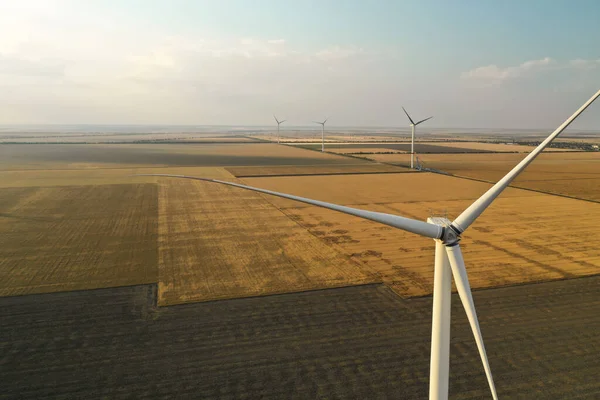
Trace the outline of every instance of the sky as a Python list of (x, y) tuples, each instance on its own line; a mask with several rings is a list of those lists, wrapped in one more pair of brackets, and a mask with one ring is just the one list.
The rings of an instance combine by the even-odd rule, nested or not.
[[(219, 0), (0, 0), (0, 124), (99, 124), (270, 125), (274, 114), (298, 127), (329, 116), (331, 126), (405, 126), (408, 122), (401, 109), (403, 105), (415, 119), (435, 116), (421, 127), (544, 129), (556, 127), (600, 88), (600, 3), (596, 0), (506, 0), (500, 1), (482, 0), (318, 0)], [(573, 124), (573, 128), (600, 130), (600, 103), (592, 106)]]

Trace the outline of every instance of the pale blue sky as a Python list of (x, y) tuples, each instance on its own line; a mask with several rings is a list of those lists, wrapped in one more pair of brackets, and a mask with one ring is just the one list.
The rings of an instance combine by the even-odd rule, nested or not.
[[(98, 1), (48, 0), (0, 1), (0, 123), (153, 123), (176, 124), (269, 124), (273, 111), (297, 125), (330, 114), (332, 125), (404, 126), (406, 122), (399, 111), (402, 104), (419, 118), (433, 114), (432, 127), (551, 128), (567, 116), (600, 87), (600, 2), (593, 0), (452, 1), (434, 0), (408, 1), (184, 1), (112, 0)], [(590, 109), (573, 127), (583, 129), (600, 129), (600, 105)]]

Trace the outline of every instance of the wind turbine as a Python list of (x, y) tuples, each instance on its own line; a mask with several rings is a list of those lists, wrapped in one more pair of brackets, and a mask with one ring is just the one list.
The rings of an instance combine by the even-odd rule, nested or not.
[(275, 115), (273, 115), (275, 120), (277, 124), (277, 142), (279, 145), (280, 141), (280, 124), (284, 123), (287, 120), (283, 120), (279, 121)]
[(370, 220), (433, 239), (435, 244), (434, 276), (429, 396), (430, 400), (444, 400), (448, 398), (450, 337), (451, 284), (454, 279), (459, 296), (468, 318), (483, 365), (492, 396), (496, 400), (497, 395), (482, 336), (475, 308), (465, 265), (460, 246), (461, 235), (491, 204), (514, 179), (567, 127), (600, 95), (600, 89), (582, 106), (507, 174), (466, 209), (452, 222), (442, 217), (429, 217), (426, 222), (389, 214), (358, 209), (301, 197), (219, 180), (181, 175), (159, 174), (140, 174), (136, 176), (156, 176), (192, 179), (222, 184), (293, 200), (337, 211)]
[(420, 124), (434, 117), (432, 116), (427, 118), (419, 121), (415, 123), (405, 109), (402, 106), (402, 108), (407, 116), (411, 124), (412, 137), (411, 142), (411, 161), (410, 168), (413, 169), (414, 159), (414, 147), (415, 131), (415, 127)]
[(327, 118), (322, 122), (316, 121), (312, 121), (315, 123), (323, 125), (322, 126), (322, 152), (324, 152), (324, 128), (326, 121), (327, 123), (328, 118)]

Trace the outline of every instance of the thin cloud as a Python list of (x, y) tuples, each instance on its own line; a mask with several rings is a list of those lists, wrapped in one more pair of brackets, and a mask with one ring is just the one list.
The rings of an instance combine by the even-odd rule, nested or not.
[(553, 59), (546, 57), (539, 60), (533, 60), (527, 61), (517, 66), (505, 67), (499, 67), (495, 64), (476, 68), (466, 72), (462, 73), (461, 78), (465, 80), (473, 80), (493, 84), (499, 84), (509, 80), (516, 79), (541, 70), (552, 68), (556, 63)]

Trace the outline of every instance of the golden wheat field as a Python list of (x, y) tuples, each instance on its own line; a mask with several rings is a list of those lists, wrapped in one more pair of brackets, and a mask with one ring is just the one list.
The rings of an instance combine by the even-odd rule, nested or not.
[(258, 194), (215, 184), (188, 180), (159, 178), (159, 304), (164, 305), (188, 302), (252, 296), (363, 284), (378, 281), (375, 276), (343, 253), (315, 237)]
[[(600, 249), (594, 244), (600, 237), (595, 221), (600, 217), (600, 205), (587, 202), (516, 189), (509, 188), (485, 214), (471, 227), (462, 243), (469, 270), (472, 287), (479, 288), (533, 282), (600, 273)], [(489, 184), (428, 173), (371, 176), (244, 178), (246, 183), (265, 188), (376, 211), (392, 213), (424, 220), (431, 214), (446, 214), (452, 219), (488, 188)], [(328, 210), (297, 203), (288, 200), (270, 197), (270, 201), (316, 236), (362, 263), (399, 294), (405, 296), (431, 294), (433, 274), (433, 241), (378, 224)]]
[(151, 184), (130, 184), (125, 185), (70, 186), (54, 187), (4, 188), (0, 192), (0, 280), (0, 296), (98, 288), (157, 282), (157, 187)]
[[(513, 182), (512, 186), (571, 196), (583, 199), (600, 201), (600, 152), (570, 152), (568, 153), (560, 153), (542, 154)], [(503, 176), (523, 158), (523, 154), (467, 154), (459, 156), (455, 155), (429, 154), (420, 157), (425, 166), (441, 170), (456, 175), (463, 176), (495, 182)]]

